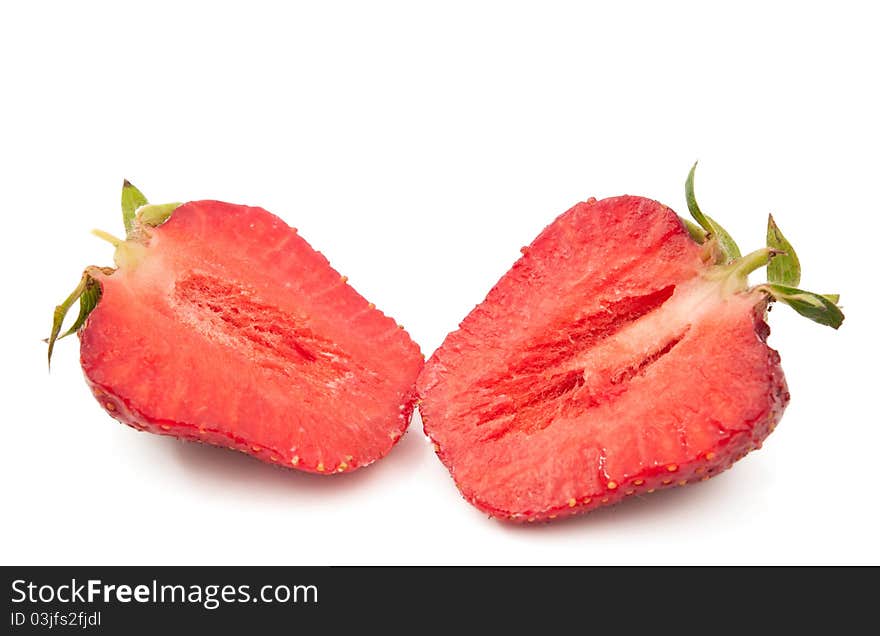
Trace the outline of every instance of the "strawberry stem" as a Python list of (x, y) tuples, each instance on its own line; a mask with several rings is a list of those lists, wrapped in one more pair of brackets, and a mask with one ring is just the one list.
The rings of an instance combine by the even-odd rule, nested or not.
[(733, 266), (733, 273), (740, 276), (745, 280), (750, 273), (764, 266), (768, 265), (775, 256), (785, 253), (774, 248), (763, 247), (737, 259), (729, 265)]
[(114, 261), (117, 267), (126, 268), (136, 266), (140, 263), (145, 254), (145, 246), (137, 239), (122, 240), (109, 233), (102, 230), (95, 229), (91, 232), (96, 236), (110, 243), (115, 247), (114, 256)]
[(92, 234), (99, 238), (108, 242), (117, 248), (121, 246), (125, 241), (116, 237), (108, 232), (98, 229), (93, 229)]
[(709, 276), (713, 279), (724, 281), (723, 286), (724, 293), (734, 293), (746, 290), (748, 286), (748, 275), (761, 267), (768, 265), (773, 258), (783, 252), (769, 247), (764, 247), (740, 257), (725, 265), (719, 265), (714, 268)]

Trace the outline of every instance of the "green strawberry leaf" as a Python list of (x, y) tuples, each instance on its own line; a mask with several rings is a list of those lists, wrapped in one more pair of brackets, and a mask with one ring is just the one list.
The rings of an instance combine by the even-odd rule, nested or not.
[[(96, 306), (100, 296), (100, 286), (91, 276), (87, 270), (82, 276), (79, 283), (72, 293), (59, 305), (55, 309), (53, 313), (53, 322), (50, 334), (46, 341), (48, 342), (48, 361), (50, 366), (55, 343), (58, 339), (66, 315), (75, 302), (80, 301), (80, 313), (73, 327), (61, 337), (69, 335), (81, 327), (90, 312)], [(82, 300), (85, 294), (85, 301)]]
[(767, 284), (759, 287), (767, 292), (775, 299), (788, 305), (800, 314), (820, 324), (826, 325), (836, 329), (840, 327), (844, 319), (844, 315), (838, 306), (828, 297), (781, 284)]
[(699, 224), (709, 234), (710, 238), (714, 238), (717, 242), (723, 264), (741, 257), (741, 253), (739, 247), (727, 231), (710, 217), (702, 212), (696, 200), (694, 192), (694, 179), (697, 163), (695, 163), (689, 173), (685, 185), (687, 206), (692, 216)]
[(801, 276), (801, 267), (795, 250), (781, 232), (771, 213), (768, 218), (766, 243), (768, 247), (781, 252), (767, 265), (767, 279), (769, 283), (777, 283), (788, 286), (795, 287), (799, 284)]
[(822, 294), (822, 296), (830, 301), (836, 305), (839, 305), (840, 298), (840, 294)]
[(707, 239), (707, 234), (699, 225), (683, 217), (679, 216), (679, 218), (693, 240), (699, 244), (704, 244)]
[(123, 221), (126, 232), (126, 236), (130, 237), (134, 227), (135, 214), (138, 208), (148, 203), (147, 198), (132, 184), (128, 180), (124, 180), (121, 198), (121, 205), (123, 217)]

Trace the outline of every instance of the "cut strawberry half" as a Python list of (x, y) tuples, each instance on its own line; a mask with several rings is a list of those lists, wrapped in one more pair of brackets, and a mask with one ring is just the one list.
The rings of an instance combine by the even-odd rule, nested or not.
[(137, 429), (238, 449), (266, 461), (327, 475), (363, 467), (386, 454), (407, 429), (414, 403), (413, 384), (423, 362), (419, 349), (400, 326), (365, 300), (293, 228), (261, 208), (209, 201), (153, 206), (127, 181), (122, 193), (127, 239), (123, 241), (96, 231), (116, 245), (116, 269), (89, 267), (75, 293), (56, 309), (49, 356), (67, 310), (79, 297), (80, 315), (67, 334), (80, 332), (81, 364), (95, 397), (113, 417)]
[[(767, 247), (744, 257), (726, 231), (700, 211), (693, 196), (693, 170), (685, 186), (690, 209), (701, 226), (680, 220), (672, 210), (647, 198), (624, 196), (578, 204), (555, 220), (524, 250), (522, 257), (430, 358), (419, 378), (420, 411), (426, 432), (465, 498), (490, 515), (519, 522), (551, 519), (616, 502), (627, 496), (712, 477), (758, 446), (778, 422), (790, 398), (777, 353), (766, 345), (765, 311), (770, 301), (780, 299), (814, 320), (837, 327), (843, 319), (835, 299), (796, 289), (800, 268), (793, 250), (770, 218)], [(749, 288), (746, 280), (750, 271), (770, 263), (770, 283)]]

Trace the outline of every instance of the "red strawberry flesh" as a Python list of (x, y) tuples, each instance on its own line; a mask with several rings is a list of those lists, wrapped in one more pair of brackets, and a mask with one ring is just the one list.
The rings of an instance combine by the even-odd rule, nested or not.
[(166, 223), (152, 230), (144, 255), (137, 264), (99, 277), (103, 295), (81, 334), (81, 364), (96, 396), (112, 415), (137, 428), (239, 449), (265, 460), (316, 472), (341, 472), (366, 465), (386, 454), (408, 426), (414, 400), (413, 384), (423, 362), (418, 348), (395, 322), (370, 305), (329, 264), (326, 259), (280, 219), (262, 209), (201, 200), (180, 206)]
[(760, 293), (728, 294), (709, 276), (703, 253), (671, 210), (649, 199), (626, 196), (576, 205), (545, 229), (517, 262), (429, 360), (418, 382), (424, 427), (466, 499), (494, 516), (520, 521), (552, 518), (614, 502), (628, 495), (680, 484), (715, 474), (759, 444), (779, 419), (789, 397), (776, 352), (765, 345), (764, 298)]

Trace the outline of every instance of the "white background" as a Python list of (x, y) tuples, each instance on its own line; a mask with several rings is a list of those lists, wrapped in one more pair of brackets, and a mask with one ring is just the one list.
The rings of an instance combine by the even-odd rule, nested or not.
[[(5, 564), (758, 563), (880, 563), (877, 497), (877, 297), (875, 273), (880, 163), (877, 18), (866, 3), (735, 3), (721, 10), (712, 3), (435, 3), (316, 3), (310, 8), (259, 2), (177, 2), (141, 3), (5, 3), (0, 13), (0, 192), (3, 220), (2, 506), (0, 561)], [(87, 234), (93, 226), (121, 233), (118, 199), (122, 177), (132, 179), (154, 202), (211, 198), (264, 206), (292, 224), (371, 300), (403, 323), (428, 355), (483, 296), (543, 226), (578, 200), (626, 193), (650, 196), (683, 211), (683, 178), (694, 159), (701, 159), (696, 188), (704, 210), (721, 220), (746, 250), (760, 247), (769, 210), (800, 252), (807, 289), (841, 293), (848, 320), (838, 333), (807, 321), (782, 306), (771, 314), (771, 343), (782, 355), (793, 399), (783, 421), (761, 450), (705, 484), (646, 497), (556, 525), (513, 527), (489, 520), (463, 501), (422, 435), (419, 420), (391, 455), (368, 469), (330, 479), (277, 469), (235, 453), (134, 432), (105, 416), (82, 382), (74, 339), (59, 344), (51, 375), (46, 372), (45, 344), (52, 308), (75, 284), (84, 265), (111, 263), (111, 248)]]

